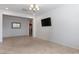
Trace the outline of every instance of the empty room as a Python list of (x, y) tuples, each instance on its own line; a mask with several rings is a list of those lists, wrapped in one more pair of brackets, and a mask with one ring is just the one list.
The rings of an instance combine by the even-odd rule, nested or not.
[(78, 27), (79, 23), (79, 4), (0, 4), (0, 22), (1, 26), (0, 31), (0, 53), (9, 54), (74, 54), (79, 53), (79, 25)]

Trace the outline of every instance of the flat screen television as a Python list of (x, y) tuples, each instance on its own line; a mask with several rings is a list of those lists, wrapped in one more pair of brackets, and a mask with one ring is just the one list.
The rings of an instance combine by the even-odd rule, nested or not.
[(43, 27), (46, 26), (51, 26), (51, 18), (49, 17), (44, 19), (43, 20), (42, 18), (41, 23)]

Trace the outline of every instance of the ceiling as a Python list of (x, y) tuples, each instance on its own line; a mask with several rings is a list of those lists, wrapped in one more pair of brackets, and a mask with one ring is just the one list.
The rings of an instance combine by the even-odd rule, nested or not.
[[(17, 12), (21, 13), (28, 14), (32, 15), (33, 14), (29, 9), (30, 4), (0, 4), (0, 9), (3, 9), (8, 8), (8, 10)], [(50, 11), (58, 7), (63, 6), (60, 4), (38, 4), (38, 5), (40, 9), (38, 12), (35, 13), (38, 15), (40, 15)]]

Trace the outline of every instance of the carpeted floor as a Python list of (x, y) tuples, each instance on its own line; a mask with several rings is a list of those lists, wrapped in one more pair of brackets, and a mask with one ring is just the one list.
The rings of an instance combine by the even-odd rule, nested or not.
[(0, 53), (5, 54), (72, 54), (79, 53), (79, 50), (77, 49), (75, 49), (67, 47), (54, 43), (44, 40), (34, 38), (30, 37), (24, 37), (26, 36), (22, 37), (17, 37), (9, 38), (5, 38), (3, 43), (1, 44), (0, 45)]

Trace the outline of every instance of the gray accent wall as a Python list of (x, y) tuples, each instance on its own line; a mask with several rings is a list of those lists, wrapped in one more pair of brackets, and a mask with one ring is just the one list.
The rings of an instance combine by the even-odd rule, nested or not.
[[(26, 18), (24, 18), (12, 16), (3, 15), (3, 37), (9, 37), (18, 36), (22, 36), (27, 35), (28, 37), (29, 33), (29, 20)], [(13, 22), (17, 22), (21, 23), (21, 28), (19, 29), (12, 29), (11, 24)]]

